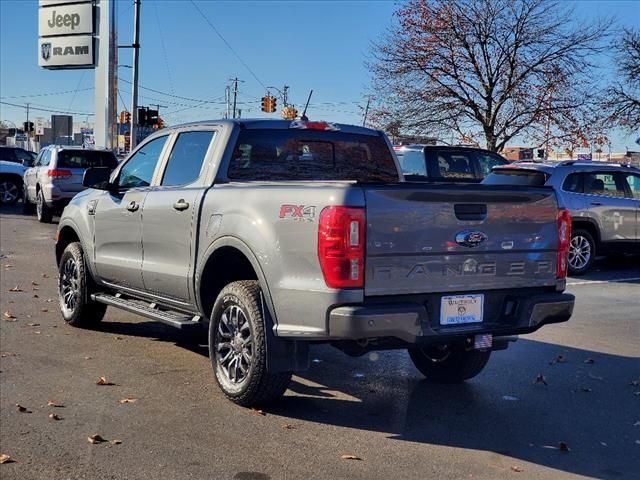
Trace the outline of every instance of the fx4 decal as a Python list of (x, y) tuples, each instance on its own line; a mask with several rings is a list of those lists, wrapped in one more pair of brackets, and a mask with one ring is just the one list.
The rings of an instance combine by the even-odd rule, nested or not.
[(301, 221), (314, 221), (316, 208), (315, 206), (301, 205), (284, 204), (280, 206), (279, 218), (284, 219), (291, 219)]

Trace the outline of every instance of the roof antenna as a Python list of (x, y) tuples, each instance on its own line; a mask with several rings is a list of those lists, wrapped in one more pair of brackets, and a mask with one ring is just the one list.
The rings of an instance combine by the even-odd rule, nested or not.
[(309, 105), (310, 100), (313, 92), (313, 90), (310, 90), (310, 91), (305, 107), (301, 117), (302, 122), (303, 121), (308, 121), (308, 117), (306, 116), (306, 112)]

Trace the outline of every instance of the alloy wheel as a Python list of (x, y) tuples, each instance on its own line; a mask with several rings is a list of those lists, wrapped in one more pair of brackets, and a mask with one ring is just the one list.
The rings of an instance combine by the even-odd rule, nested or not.
[(60, 276), (60, 289), (61, 305), (65, 312), (72, 315), (76, 308), (80, 297), (80, 287), (79, 270), (75, 260), (72, 258), (68, 258), (64, 264)]
[(568, 258), (570, 266), (575, 270), (581, 270), (587, 266), (591, 258), (591, 245), (587, 238), (581, 235), (576, 235), (571, 240)]
[(0, 183), (0, 202), (10, 204), (16, 201), (19, 194), (19, 190), (17, 185), (13, 182), (6, 180), (1, 182)]
[(229, 382), (236, 385), (240, 384), (246, 380), (249, 375), (252, 366), (254, 353), (252, 331), (245, 312), (237, 305), (230, 305), (223, 311), (218, 324), (215, 349), (216, 351), (217, 363)]

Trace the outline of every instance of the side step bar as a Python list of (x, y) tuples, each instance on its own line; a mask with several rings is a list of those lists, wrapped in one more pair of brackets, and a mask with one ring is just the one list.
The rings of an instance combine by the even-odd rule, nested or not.
[(169, 325), (182, 330), (189, 330), (202, 328), (201, 316), (197, 315), (192, 316), (172, 311), (161, 310), (153, 303), (149, 304), (136, 300), (129, 300), (122, 298), (118, 295), (112, 295), (101, 293), (91, 295), (92, 300), (146, 317)]

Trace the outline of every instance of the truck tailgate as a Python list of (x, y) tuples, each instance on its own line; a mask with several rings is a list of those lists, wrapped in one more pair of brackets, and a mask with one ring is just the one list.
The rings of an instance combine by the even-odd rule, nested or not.
[(476, 185), (434, 185), (396, 184), (392, 185), (365, 187), (367, 228), (367, 246), (365, 276), (365, 295), (370, 296), (443, 292), (473, 292), (495, 289), (555, 286), (557, 235), (557, 203), (555, 193), (549, 187), (531, 188)]

